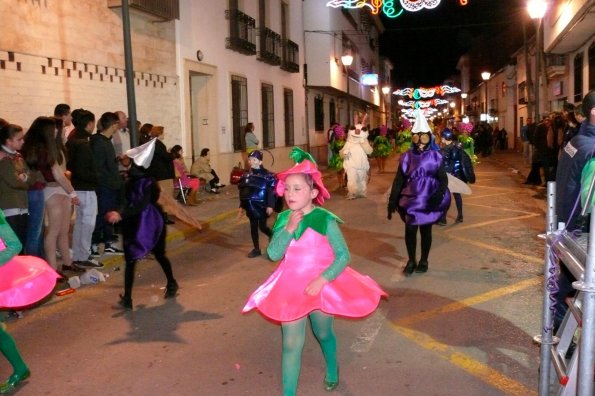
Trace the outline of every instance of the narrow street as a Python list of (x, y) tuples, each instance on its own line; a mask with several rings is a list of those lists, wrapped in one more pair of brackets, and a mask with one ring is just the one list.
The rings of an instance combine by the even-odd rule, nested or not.
[[(539, 349), (531, 340), (541, 327), (543, 240), (536, 236), (545, 230), (543, 188), (526, 188), (508, 160), (521, 154), (497, 153), (476, 166), (477, 181), (470, 196), (464, 196), (464, 223), (455, 224), (456, 208), (452, 204), (445, 227), (434, 226), (428, 273), (404, 277), (401, 272), (406, 260), (403, 222), (397, 217), (386, 220), (386, 194), (395, 173), (377, 174), (374, 161), (367, 199), (345, 201), (333, 173), (324, 178), (333, 196), (326, 207), (346, 221), (342, 228), (352, 255), (352, 267), (378, 281), (389, 294), (374, 314), (363, 320), (336, 319), (335, 326), (339, 344), (340, 384), (334, 394), (351, 396), (428, 395), (537, 395)], [(105, 283), (84, 287), (65, 297), (55, 297), (43, 306), (24, 312), (24, 317), (7, 324), (33, 374), (19, 391), (19, 395), (262, 395), (280, 395), (281, 329), (254, 312), (243, 316), (240, 312), (247, 297), (276, 266), (263, 257), (245, 258), (251, 247), (248, 221), (237, 218), (237, 189), (229, 185), (223, 194), (190, 209), (209, 224), (201, 233), (190, 233), (186, 240), (170, 242), (168, 250), (181, 291), (176, 300), (162, 299), (165, 278), (154, 260), (140, 262), (133, 296), (134, 312), (124, 312), (114, 307), (123, 284), (123, 265), (116, 259), (103, 271), (110, 276)], [(315, 338), (308, 332), (303, 355), (299, 395), (327, 395), (323, 388), (324, 362)], [(3, 364), (1, 374), (8, 377), (8, 365)], [(386, 169), (395, 169), (394, 159)]]

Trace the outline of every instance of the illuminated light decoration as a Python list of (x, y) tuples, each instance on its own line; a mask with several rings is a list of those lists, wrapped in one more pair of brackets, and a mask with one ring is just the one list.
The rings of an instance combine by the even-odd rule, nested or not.
[(423, 9), (431, 9), (435, 8), (439, 5), (441, 0), (399, 0), (403, 8), (408, 11), (415, 12), (419, 11)]
[[(425, 9), (432, 9), (436, 7), (440, 4), (441, 0), (400, 0), (401, 8), (395, 5), (396, 0), (331, 0), (326, 3), (327, 7), (337, 8), (354, 9), (368, 8), (373, 15), (378, 15), (381, 9), (385, 16), (389, 18), (395, 18), (400, 16), (405, 10), (415, 12)], [(460, 5), (464, 6), (468, 4), (469, 0), (458, 0)]]
[(425, 101), (413, 101), (415, 100), (406, 101), (400, 100), (397, 102), (400, 106), (414, 108), (427, 108), (431, 106), (443, 105), (448, 103), (448, 101), (443, 99), (431, 99), (433, 100)]
[(431, 88), (405, 88), (396, 90), (392, 93), (399, 96), (407, 96), (414, 99), (426, 98), (430, 98), (437, 94), (438, 95), (443, 96), (449, 94), (460, 92), (461, 90), (460, 88), (444, 85)]
[(378, 74), (373, 73), (369, 73), (367, 74), (363, 74), (360, 79), (361, 84), (367, 86), (377, 86), (378, 84)]

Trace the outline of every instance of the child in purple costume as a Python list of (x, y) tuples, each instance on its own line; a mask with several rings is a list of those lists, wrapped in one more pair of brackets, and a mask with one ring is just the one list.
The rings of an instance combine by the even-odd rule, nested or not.
[[(432, 240), (431, 228), (433, 224), (437, 222), (449, 208), (451, 199), (447, 188), (448, 180), (446, 172), (438, 146), (434, 142), (431, 130), (423, 114), (418, 110), (416, 117), (416, 122), (412, 130), (412, 147), (402, 155), (392, 187), (388, 204), (388, 220), (392, 219), (392, 214), (397, 211), (405, 224), (405, 238), (408, 255), (408, 261), (403, 271), (407, 277), (414, 272), (425, 273), (428, 269), (428, 258)], [(416, 261), (417, 231), (419, 228), (421, 236), (421, 257), (418, 265)]]

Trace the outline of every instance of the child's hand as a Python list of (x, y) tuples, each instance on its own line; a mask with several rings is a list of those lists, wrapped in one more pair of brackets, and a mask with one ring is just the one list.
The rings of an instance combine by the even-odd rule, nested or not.
[(266, 211), (267, 216), (269, 216), (273, 213), (273, 209), (272, 207), (268, 207), (267, 206)]
[(319, 294), (323, 287), (328, 281), (322, 276), (319, 276), (313, 280), (309, 283), (305, 290), (305, 293), (310, 296), (315, 296)]
[(299, 224), (303, 218), (304, 217), (304, 213), (303, 212), (298, 210), (299, 211), (292, 211), (289, 218), (288, 222), (286, 226), (286, 230), (291, 234), (293, 234), (296, 230)]
[(245, 214), (243, 209), (240, 207), (239, 209), (238, 207), (237, 219), (241, 219), (244, 215)]

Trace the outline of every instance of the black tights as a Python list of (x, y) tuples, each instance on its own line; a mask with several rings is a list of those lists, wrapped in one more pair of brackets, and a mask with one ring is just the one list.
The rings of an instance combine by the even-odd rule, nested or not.
[(250, 218), (250, 223), (252, 242), (253, 240), (254, 249), (260, 250), (259, 245), (259, 237), (258, 230), (262, 231), (266, 235), (270, 238), (272, 234), (271, 229), (267, 225), (267, 219), (266, 214), (261, 218), (257, 219)]
[[(152, 252), (160, 265), (166, 277), (168, 285), (175, 282), (173, 274), (171, 263), (165, 254), (165, 243), (166, 237), (165, 226), (159, 239)], [(133, 260), (126, 259), (124, 282), (124, 299), (131, 299), (132, 290), (135, 274), (135, 267), (138, 260), (133, 259)]]
[(419, 227), (421, 237), (421, 255), (420, 262), (426, 261), (427, 263), (432, 241), (432, 224), (422, 225), (421, 226), (415, 225), (411, 225), (405, 224), (405, 239), (408, 256), (410, 261), (415, 261), (416, 254), (417, 238), (417, 231)]

